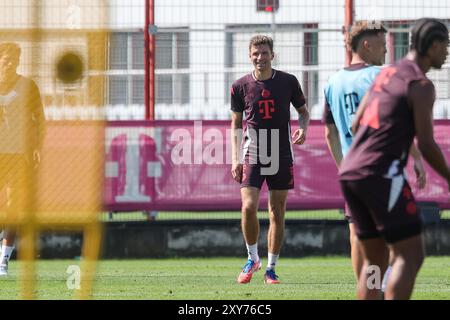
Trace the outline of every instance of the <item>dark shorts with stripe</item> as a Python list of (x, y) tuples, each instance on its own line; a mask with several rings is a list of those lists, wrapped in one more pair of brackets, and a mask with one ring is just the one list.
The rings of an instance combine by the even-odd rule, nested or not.
[(269, 170), (267, 166), (259, 164), (253, 164), (243, 163), (243, 172), (242, 176), (241, 187), (254, 187), (260, 190), (265, 180), (269, 190), (283, 190), (294, 189), (294, 184), (293, 165), (290, 161), (289, 163), (280, 163), (278, 170), (274, 173)]
[(347, 221), (348, 223), (352, 223), (354, 222), (350, 214), (350, 210), (348, 205), (346, 201), (345, 203), (344, 212), (344, 217)]
[(398, 176), (391, 179), (379, 177), (371, 177), (366, 179), (350, 181), (341, 181), (341, 186), (348, 208), (346, 213), (354, 224), (357, 236), (362, 240), (372, 238), (383, 237), (389, 243), (394, 243), (420, 234), (422, 230), (422, 222), (420, 218), (415, 199), (412, 194), (410, 186), (403, 176)]

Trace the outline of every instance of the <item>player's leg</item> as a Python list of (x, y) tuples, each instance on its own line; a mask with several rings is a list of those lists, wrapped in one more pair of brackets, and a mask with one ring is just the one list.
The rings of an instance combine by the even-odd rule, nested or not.
[(396, 176), (389, 179), (381, 178), (372, 181), (373, 191), (370, 197), (373, 201), (370, 205), (374, 220), (380, 233), (389, 247), (392, 258), (392, 270), (387, 285), (385, 296), (386, 299), (406, 299), (410, 298), (414, 285), (417, 274), (425, 257), (422, 238), (422, 223), (418, 213), (417, 207), (409, 185), (403, 176)]
[(268, 205), (269, 211), (269, 219), (268, 242), (268, 262), (265, 274), (265, 282), (269, 284), (274, 284), (279, 283), (278, 277), (275, 273), (275, 269), (284, 239), (285, 223), (286, 200), (287, 198), (288, 190), (270, 190), (269, 195), (269, 201)]
[(14, 249), (15, 242), (16, 238), (16, 231), (9, 228), (5, 228), (3, 232), (3, 236), (2, 247), (0, 257), (0, 276), (6, 276), (8, 273), (8, 264)]
[[(7, 185), (9, 172), (8, 167), (8, 163), (5, 159), (5, 157), (0, 154), (0, 191), (1, 193), (5, 193), (6, 199), (8, 198), (7, 189)], [(1, 225), (0, 228), (1, 228), (0, 235), (0, 255), (2, 250), (4, 235), (4, 231), (5, 225)], [(8, 209), (7, 204), (8, 206), (8, 201), (5, 201), (0, 203), (0, 211), (7, 211)]]
[[(351, 252), (351, 257), (353, 269), (356, 279), (357, 282), (360, 276), (363, 263), (363, 257), (362, 250), (360, 246), (359, 240), (357, 236), (355, 226), (353, 221), (348, 216), (349, 228), (349, 233)], [(349, 210), (347, 204), (346, 207), (346, 212), (350, 211)]]
[(365, 300), (378, 300), (382, 299), (381, 285), (382, 277), (387, 267), (389, 259), (388, 260), (389, 255), (388, 248), (383, 238), (382, 237), (360, 240), (360, 246), (364, 258), (360, 276), (359, 278), (357, 290), (357, 298)]
[[(371, 186), (372, 182), (367, 180), (358, 180), (356, 181), (341, 181), (341, 187), (348, 209), (346, 213), (349, 216), (354, 233), (358, 239), (356, 243), (360, 251), (358, 257), (362, 258), (360, 272), (357, 283), (357, 297), (361, 299), (381, 299), (381, 278), (388, 262), (388, 250), (385, 242), (378, 231), (375, 222), (372, 217), (370, 195), (373, 191)], [(370, 277), (374, 270), (380, 273), (377, 278)], [(380, 282), (373, 285), (366, 285), (371, 283), (372, 279)], [(369, 193), (369, 200), (364, 196)], [(359, 269), (354, 265), (355, 272)]]
[(394, 257), (392, 253), (392, 250), (390, 250), (389, 259), (389, 264), (383, 277), (382, 285), (382, 289), (381, 289), (383, 293), (386, 291), (387, 283), (389, 279), (390, 275), (392, 271), (392, 266), (394, 262)]
[[(6, 211), (9, 218), (13, 220), (18, 219), (18, 214), (23, 211), (25, 201), (24, 196), (26, 193), (24, 189), (26, 180), (24, 177), (26, 171), (24, 168), (26, 164), (23, 157), (19, 156), (20, 157), (12, 157), (7, 161), (11, 164), (8, 166), (9, 172), (7, 179), (5, 191), (6, 191)], [(6, 276), (8, 272), (8, 264), (15, 247), (16, 235), (16, 229), (5, 226), (3, 235), (2, 248), (0, 256), (0, 276)]]
[(6, 227), (3, 231), (3, 237), (0, 256), (0, 276), (7, 276), (8, 272), (8, 267), (9, 261), (11, 257), (15, 247), (16, 235), (16, 230), (12, 229), (13, 228)]
[(425, 252), (423, 244), (423, 239), (421, 234), (389, 245), (391, 251), (393, 256), (393, 261), (391, 273), (388, 280), (385, 293), (385, 299), (389, 300), (394, 299), (398, 299), (402, 300), (410, 298), (413, 290), (416, 278), (425, 257)]
[(268, 204), (269, 212), (268, 248), (268, 262), (265, 274), (265, 284), (275, 284), (279, 283), (278, 277), (275, 272), (275, 269), (284, 239), (286, 203), (288, 191), (294, 188), (293, 164), (289, 161), (284, 163), (280, 163), (276, 174), (267, 176), (266, 179), (269, 190), (269, 200)]
[[(256, 188), (250, 187), (241, 188), (242, 206), (242, 214), (241, 225), (244, 239), (248, 247), (252, 246), (256, 246), (259, 236), (260, 227), (257, 215), (257, 213), (259, 202), (259, 198), (260, 190)], [(257, 251), (257, 247), (255, 247), (256, 250), (249, 250), (249, 258), (255, 261), (259, 260), (258, 252)]]
[[(7, 276), (8, 272), (8, 267), (9, 261), (11, 257), (15, 247), (16, 235), (16, 230), (13, 229), (6, 226), (3, 231), (3, 237), (0, 256), (0, 276)], [(11, 186), (8, 186), (5, 188), (6, 192), (6, 200), (7, 204), (6, 208), (7, 214), (10, 218), (16, 215), (19, 210), (20, 202), (19, 195), (20, 191), (17, 179), (10, 179)]]
[(269, 201), (268, 205), (269, 211), (269, 222), (270, 222), (268, 234), (268, 248), (269, 252), (275, 255), (279, 255), (284, 240), (285, 220), (286, 202), (287, 198), (288, 190), (271, 190), (269, 193)]
[[(356, 233), (356, 230), (353, 219), (351, 217), (350, 213), (350, 209), (346, 203), (345, 208), (345, 216), (349, 224), (349, 234), (351, 250), (351, 257), (353, 270), (358, 283), (363, 265), (364, 259), (362, 251), (360, 242)], [(384, 287), (390, 272), (390, 265), (388, 268), (383, 279), (382, 288), (383, 293), (384, 291)]]
[(260, 189), (253, 187), (241, 187), (242, 211), (241, 226), (248, 253), (248, 260), (239, 276), (237, 281), (240, 283), (249, 283), (254, 272), (258, 271), (261, 267), (261, 262), (258, 253), (258, 242), (260, 226), (257, 216), (257, 211), (259, 203), (259, 199)]

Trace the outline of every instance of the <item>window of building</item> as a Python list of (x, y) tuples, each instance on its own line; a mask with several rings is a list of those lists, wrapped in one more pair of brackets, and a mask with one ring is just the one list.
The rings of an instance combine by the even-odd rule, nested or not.
[(156, 37), (156, 59), (155, 63), (156, 71), (156, 103), (167, 104), (188, 104), (190, 101), (190, 86), (189, 67), (190, 63), (189, 44), (189, 33), (187, 28), (185, 32), (171, 32), (168, 30), (160, 30)]
[(109, 45), (109, 79), (108, 94), (109, 104), (114, 105), (144, 104), (144, 32), (118, 32), (110, 34)]
[(387, 27), (389, 31), (386, 41), (387, 41), (387, 63), (393, 63), (398, 60), (404, 57), (407, 53), (409, 49), (409, 30), (411, 26), (411, 22), (405, 21), (388, 21), (383, 23)]
[[(118, 32), (110, 34), (109, 49), (109, 86), (108, 103), (114, 105), (144, 104), (144, 96), (145, 92), (144, 83), (144, 62), (145, 56), (143, 32)], [(189, 66), (190, 59), (189, 54), (189, 35), (187, 28), (185, 32), (167, 32), (161, 29), (156, 38), (156, 51), (155, 55), (156, 79), (155, 87), (156, 93), (156, 103), (169, 104), (188, 104), (190, 99)]]
[(257, 0), (256, 3), (256, 9), (257, 11), (274, 12), (278, 11), (279, 7), (279, 0)]
[[(303, 44), (303, 65), (308, 66), (318, 66), (318, 62), (319, 58), (318, 54), (319, 42), (319, 35), (317, 29), (319, 24), (305, 24), (304, 27), (306, 29), (304, 33)], [(307, 100), (307, 105), (311, 107), (311, 108), (319, 102), (319, 74), (318, 70), (308, 70), (303, 73), (303, 88), (305, 96)], [(311, 32), (307, 31), (311, 28)]]

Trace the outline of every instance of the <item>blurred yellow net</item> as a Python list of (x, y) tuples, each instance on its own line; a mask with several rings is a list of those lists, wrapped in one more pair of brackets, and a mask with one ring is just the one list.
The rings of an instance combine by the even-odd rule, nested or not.
[(81, 271), (81, 288), (77, 292), (77, 298), (88, 298), (91, 294), (93, 278), (101, 244), (101, 227), (97, 219), (102, 205), (104, 123), (100, 120), (96, 121), (69, 120), (63, 121), (46, 121), (44, 107), (71, 108), (77, 114), (82, 114), (83, 109), (95, 107), (101, 110), (104, 105), (105, 78), (104, 73), (107, 61), (107, 11), (105, 1), (15, 0), (2, 0), (0, 4), (1, 13), (0, 20), (0, 222), (4, 230), (4, 244), (13, 245), (16, 237), (19, 244), (18, 256), (21, 262), (21, 297), (27, 299), (35, 298), (35, 258), (37, 254), (37, 236), (43, 230), (81, 230), (84, 234)]

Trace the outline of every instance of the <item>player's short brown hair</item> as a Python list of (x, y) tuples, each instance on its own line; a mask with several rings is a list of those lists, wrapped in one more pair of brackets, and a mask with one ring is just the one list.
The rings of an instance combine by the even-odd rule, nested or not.
[(270, 49), (271, 52), (273, 52), (273, 40), (271, 37), (264, 35), (255, 35), (250, 39), (249, 46), (249, 51), (251, 51), (252, 46), (264, 45), (268, 45)]
[(19, 45), (15, 43), (11, 42), (8, 42), (4, 43), (0, 43), (0, 57), (4, 55), (5, 54), (9, 54), (13, 57), (17, 59), (19, 59), (21, 53), (21, 49)]
[(347, 35), (346, 43), (349, 48), (354, 52), (356, 52), (359, 44), (362, 39), (367, 36), (377, 35), (379, 33), (388, 33), (384, 26), (380, 22), (372, 20), (373, 21), (363, 20), (355, 22), (352, 26), (350, 30)]

